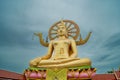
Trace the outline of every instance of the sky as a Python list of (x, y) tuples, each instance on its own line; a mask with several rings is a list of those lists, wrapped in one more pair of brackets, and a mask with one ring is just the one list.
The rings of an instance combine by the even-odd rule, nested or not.
[(47, 48), (40, 45), (38, 37), (34, 36), (33, 35), (34, 32), (42, 32), (44, 37), (45, 38), (48, 34), (49, 28), (56, 22), (62, 19), (65, 19), (72, 20), (79, 25), (80, 31), (81, 34), (84, 39), (90, 31), (92, 34), (88, 42), (84, 45), (79, 46), (77, 47), (78, 51), (78, 56), (81, 58), (85, 58), (87, 57), (91, 59), (92, 63), (92, 67), (97, 68), (97, 73), (105, 73), (113, 69), (116, 70), (120, 67), (120, 4), (120, 0), (0, 0), (0, 69), (2, 69), (16, 72), (21, 73), (23, 73), (24, 69), (25, 69), (29, 67), (29, 61), (37, 57), (45, 55), (47, 52)]

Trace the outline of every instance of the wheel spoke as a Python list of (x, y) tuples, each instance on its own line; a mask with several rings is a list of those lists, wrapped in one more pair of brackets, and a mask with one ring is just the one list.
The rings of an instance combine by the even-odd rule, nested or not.
[(76, 33), (76, 31), (68, 31), (68, 33)]
[(67, 26), (67, 30), (70, 28), (72, 24), (70, 23), (68, 27)]
[(73, 38), (74, 36), (70, 34), (67, 35)]
[(67, 26), (67, 22), (66, 21), (65, 26)]
[(53, 39), (54, 39), (58, 37), (58, 35), (57, 35), (52, 38)]
[(70, 31), (77, 28), (72, 27), (74, 28), (67, 29), (69, 30), (67, 31)]
[(56, 25), (51, 29), (56, 29), (54, 30), (58, 29), (57, 25)]
[(52, 32), (49, 34), (57, 34), (57, 32)]
[(57, 31), (57, 29), (52, 29), (53, 31)]

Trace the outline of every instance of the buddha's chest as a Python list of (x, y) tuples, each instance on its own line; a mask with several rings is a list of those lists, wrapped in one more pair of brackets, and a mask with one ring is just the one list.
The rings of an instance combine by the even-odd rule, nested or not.
[(60, 41), (57, 41), (53, 42), (54, 49), (55, 48), (63, 48), (71, 46), (70, 45), (70, 41), (68, 40), (64, 40)]
[(64, 41), (55, 41), (53, 44), (54, 47), (54, 51), (55, 57), (63, 57), (61, 58), (66, 57), (68, 56), (69, 47), (70, 45), (70, 41), (66, 40), (62, 40)]

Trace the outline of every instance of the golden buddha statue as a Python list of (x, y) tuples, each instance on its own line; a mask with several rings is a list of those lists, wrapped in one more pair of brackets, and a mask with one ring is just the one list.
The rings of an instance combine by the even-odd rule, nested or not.
[(40, 43), (44, 46), (48, 47), (48, 51), (46, 55), (45, 56), (36, 58), (30, 61), (30, 67), (35, 67), (52, 68), (56, 68), (63, 67), (67, 68), (69, 67), (86, 66), (91, 66), (91, 62), (90, 59), (86, 58), (84, 58), (82, 59), (77, 57), (78, 54), (77, 47), (75, 46), (85, 44), (88, 40), (90, 36), (91, 32), (88, 35), (84, 41), (81, 36), (80, 34), (80, 40), (76, 41), (77, 37), (79, 34), (79, 29), (78, 25), (73, 22), (74, 21), (68, 20), (62, 20), (56, 23), (50, 28), (49, 32), (49, 36), (50, 42), (48, 43), (49, 42), (44, 42), (43, 37), (42, 39), (42, 34), (40, 33), (35, 33), (35, 35), (39, 37), (40, 41)]

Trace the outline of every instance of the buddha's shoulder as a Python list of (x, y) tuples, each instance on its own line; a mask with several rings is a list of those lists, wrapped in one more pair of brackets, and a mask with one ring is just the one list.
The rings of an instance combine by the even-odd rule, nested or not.
[(55, 44), (53, 43), (58, 43), (60, 41), (56, 40), (51, 40), (50, 43)]
[(51, 40), (50, 43), (55, 43), (58, 42), (56, 43), (63, 42), (74, 42), (76, 40), (72, 39), (58, 40), (57, 39), (55, 40)]
[(74, 42), (76, 40), (72, 39), (70, 39), (68, 40)]

